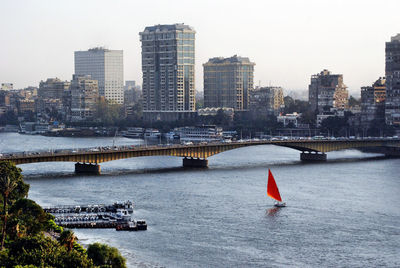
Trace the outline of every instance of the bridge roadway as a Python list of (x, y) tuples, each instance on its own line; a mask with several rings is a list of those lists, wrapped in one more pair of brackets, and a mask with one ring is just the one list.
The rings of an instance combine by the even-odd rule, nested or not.
[(134, 157), (151, 156), (169, 156), (184, 157), (183, 162), (183, 166), (190, 167), (205, 167), (209, 164), (207, 158), (218, 153), (243, 147), (265, 145), (274, 145), (292, 148), (301, 152), (300, 159), (304, 161), (325, 161), (327, 152), (353, 148), (378, 147), (384, 153), (389, 156), (400, 156), (400, 139), (376, 138), (370, 139), (332, 139), (310, 140), (258, 140), (238, 141), (226, 143), (224, 142), (216, 142), (185, 145), (126, 146), (114, 147), (102, 147), (78, 149), (61, 149), (53, 151), (17, 152), (0, 154), (0, 161), (4, 160), (13, 161), (16, 165), (23, 164), (43, 162), (75, 162), (75, 171), (78, 173), (89, 173), (100, 174), (100, 167), (99, 163), (116, 160)]

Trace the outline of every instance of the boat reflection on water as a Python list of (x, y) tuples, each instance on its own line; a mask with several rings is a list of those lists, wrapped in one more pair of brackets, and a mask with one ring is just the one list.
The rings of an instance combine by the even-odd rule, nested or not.
[(266, 215), (272, 217), (278, 216), (276, 215), (280, 213), (279, 212), (282, 207), (274, 207), (272, 208), (271, 208), (266, 211)]

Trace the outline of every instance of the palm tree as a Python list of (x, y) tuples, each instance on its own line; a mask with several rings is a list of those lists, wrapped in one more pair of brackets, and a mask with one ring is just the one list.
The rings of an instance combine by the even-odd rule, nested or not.
[(8, 198), (11, 192), (16, 188), (18, 184), (15, 180), (11, 180), (9, 176), (4, 176), (0, 177), (0, 194), (2, 195), (3, 199), (3, 214), (4, 212), (3, 218), (4, 216), (3, 224), (1, 242), (1, 250), (3, 250), (6, 233), (6, 229), (8, 214), (8, 210), (7, 206), (8, 202)]
[(76, 239), (76, 236), (74, 234), (71, 230), (66, 230), (61, 233), (59, 240), (61, 244), (66, 246), (69, 252), (70, 251), (71, 251), (73, 247), (73, 245)]

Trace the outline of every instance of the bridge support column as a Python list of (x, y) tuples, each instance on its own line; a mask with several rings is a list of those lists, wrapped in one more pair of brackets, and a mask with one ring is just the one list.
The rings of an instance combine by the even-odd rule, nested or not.
[(100, 175), (101, 173), (101, 169), (100, 165), (96, 164), (94, 164), (88, 163), (90, 164), (82, 163), (76, 163), (75, 166), (75, 173), (78, 174), (89, 174)]
[(300, 154), (300, 160), (303, 161), (326, 161), (327, 159), (327, 155), (325, 153), (317, 152), (314, 153), (310, 152), (303, 152), (301, 153)]
[(208, 166), (208, 161), (207, 159), (203, 159), (197, 158), (198, 159), (192, 158), (185, 158), (187, 157), (183, 158), (183, 167), (191, 167), (200, 168), (204, 168)]

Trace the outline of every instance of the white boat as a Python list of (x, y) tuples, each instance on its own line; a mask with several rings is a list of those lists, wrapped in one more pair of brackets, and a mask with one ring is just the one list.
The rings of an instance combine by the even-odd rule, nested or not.
[(138, 139), (143, 138), (144, 129), (139, 127), (134, 127), (132, 128), (128, 128), (128, 129), (123, 135), (123, 137)]
[(146, 129), (144, 133), (144, 138), (147, 139), (159, 139), (161, 136), (161, 132), (160, 134), (159, 130), (155, 129)]
[(176, 128), (174, 131), (180, 136), (180, 140), (184, 142), (187, 141), (195, 142), (199, 142), (206, 141), (204, 142), (218, 141), (222, 139), (222, 128), (212, 125), (201, 125), (203, 126), (184, 127)]

